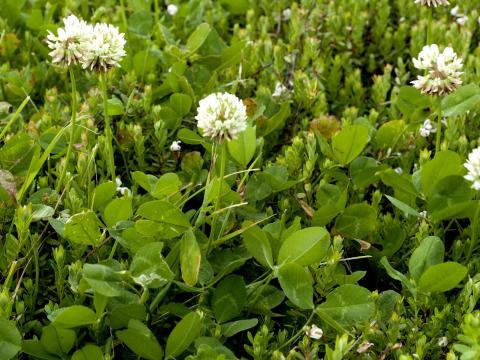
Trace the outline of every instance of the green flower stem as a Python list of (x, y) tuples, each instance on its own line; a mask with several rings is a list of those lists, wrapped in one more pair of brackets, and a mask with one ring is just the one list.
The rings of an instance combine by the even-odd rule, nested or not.
[(105, 140), (107, 164), (107, 168), (113, 182), (116, 181), (114, 160), (114, 156), (112, 144), (112, 133), (109, 115), (108, 114), (108, 105), (107, 82), (107, 74), (105, 71), (101, 76), (101, 88), (103, 101), (104, 111), (104, 119), (105, 123), (104, 125), (105, 131)]
[(5, 126), (0, 134), (0, 140), (3, 139), (3, 138), (8, 130), (9, 130), (13, 123), (19, 115), (29, 101), (30, 101), (30, 97), (28, 95), (23, 101), (15, 112), (10, 119), (6, 126)]
[(438, 112), (437, 129), (436, 138), (435, 151), (435, 155), (439, 153), (440, 149), (441, 139), (442, 127), (442, 119), (441, 102), (441, 98), (439, 98), (438, 105)]
[(77, 108), (76, 82), (74, 72), (72, 66), (69, 66), (69, 71), (71, 86), (71, 98), (72, 103), (71, 116), (71, 122), (70, 137), (65, 160), (65, 163), (62, 170), (59, 181), (57, 182), (57, 186), (56, 190), (59, 191), (63, 186), (63, 182), (65, 177), (72, 152), (75, 133), (76, 122)]
[(473, 253), (474, 249), (477, 244), (478, 240), (478, 225), (480, 214), (480, 201), (477, 200), (477, 204), (475, 213), (473, 218), (471, 221), (471, 229), (472, 227), (470, 245), (468, 250), (467, 257), (466, 261), (468, 262), (470, 260)]
[(220, 172), (218, 177), (219, 183), (218, 188), (217, 195), (215, 199), (215, 203), (212, 222), (211, 225), (211, 229), (208, 243), (207, 248), (207, 254), (210, 252), (216, 231), (217, 224), (219, 215), (218, 210), (220, 210), (223, 181), (225, 175), (226, 159), (226, 143), (224, 142), (219, 146), (221, 147), (220, 152)]
[(429, 7), (428, 10), (428, 14), (427, 33), (427, 44), (430, 45), (433, 40), (432, 37), (433, 18), (433, 9)]

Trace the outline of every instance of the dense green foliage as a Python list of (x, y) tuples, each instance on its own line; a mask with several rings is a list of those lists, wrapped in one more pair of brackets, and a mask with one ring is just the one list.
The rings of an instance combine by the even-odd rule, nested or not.
[[(0, 359), (220, 359), (466, 359), (480, 359), (480, 313), (475, 311), (480, 294), (480, 200), (465, 176), (464, 160), (479, 142), (480, 64), (480, 6), (477, 0), (452, 1), (451, 7), (428, 8), (407, 0), (181, 0), (176, 15), (168, 15), (164, 1), (150, 0), (0, 0)], [(117, 25), (127, 35), (126, 55), (119, 68), (110, 70), (103, 82), (100, 74), (73, 67), (77, 91), (72, 95), (68, 70), (52, 65), (45, 39), (71, 13), (91, 22), (102, 21)], [(431, 42), (451, 47), (464, 59), (464, 87), (440, 100), (419, 93), (409, 84), (418, 74), (411, 61), (427, 43), (427, 26), (431, 26)], [(220, 146), (198, 133), (195, 118), (198, 101), (215, 91), (235, 94), (247, 104), (249, 127), (239, 138)], [(435, 121), (440, 107), (445, 116), (440, 145), (434, 136), (420, 137), (419, 130), (427, 117)], [(73, 98), (79, 103), (72, 155), (68, 156)], [(114, 170), (109, 168), (109, 151), (105, 112), (109, 115), (113, 134)], [(455, 4), (469, 18), (461, 25), (449, 11)], [(171, 142), (180, 140), (181, 152), (169, 150)], [(109, 100), (103, 105), (102, 88), (106, 83)], [(314, 325), (324, 331), (321, 337), (313, 333)]]

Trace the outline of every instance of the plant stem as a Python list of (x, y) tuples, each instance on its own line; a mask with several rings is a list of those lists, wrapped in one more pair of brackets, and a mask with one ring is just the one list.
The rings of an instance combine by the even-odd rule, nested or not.
[(65, 160), (65, 163), (62, 170), (60, 178), (57, 184), (57, 191), (62, 188), (64, 179), (66, 174), (71, 155), (72, 152), (75, 133), (76, 122), (77, 108), (76, 83), (74, 72), (72, 66), (70, 66), (69, 71), (71, 86), (71, 98), (72, 103), (71, 116), (71, 122), (70, 137)]
[(432, 38), (432, 33), (433, 15), (433, 9), (429, 8), (428, 9), (428, 15), (427, 34), (427, 44), (430, 45), (433, 39)]
[(109, 115), (108, 114), (108, 105), (107, 82), (107, 73), (103, 72), (101, 76), (101, 86), (103, 102), (104, 110), (104, 119), (105, 123), (104, 125), (105, 131), (105, 140), (107, 164), (107, 168), (113, 182), (116, 181), (114, 160), (114, 156), (112, 144), (112, 133)]
[(441, 99), (439, 99), (438, 104), (438, 111), (437, 130), (436, 138), (435, 151), (435, 156), (439, 153), (440, 149), (441, 140), (442, 124), (442, 118), (441, 103)]
[(477, 244), (478, 238), (478, 222), (480, 214), (480, 201), (477, 201), (477, 204), (475, 213), (473, 218), (471, 221), (471, 228), (472, 226), (470, 245), (468, 250), (467, 257), (466, 261), (468, 262), (470, 259), (473, 253), (474, 249)]
[(27, 96), (20, 105), (11, 118), (0, 134), (0, 140), (2, 139), (13, 123), (26, 105), (29, 102), (30, 98), (31, 97)]
[(211, 229), (207, 249), (207, 254), (210, 252), (213, 241), (214, 236), (215, 236), (219, 213), (217, 212), (220, 208), (221, 203), (222, 187), (225, 173), (226, 161), (226, 144), (225, 142), (220, 145), (221, 146), (220, 157), (220, 172), (218, 178), (219, 183), (218, 188), (217, 195), (215, 199), (214, 213), (211, 225)]

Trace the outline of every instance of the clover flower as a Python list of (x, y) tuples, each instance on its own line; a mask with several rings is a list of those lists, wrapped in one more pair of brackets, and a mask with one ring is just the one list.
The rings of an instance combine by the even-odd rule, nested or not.
[(317, 340), (322, 338), (324, 333), (322, 329), (317, 326), (317, 325), (314, 324), (310, 327), (305, 328), (305, 335), (313, 339)]
[(176, 15), (178, 11), (178, 6), (174, 4), (169, 4), (167, 7), (167, 12), (171, 17), (172, 15), (172, 17)]
[(214, 93), (201, 100), (198, 106), (196, 119), (198, 128), (203, 131), (203, 136), (208, 137), (214, 140), (219, 141), (236, 139), (240, 133), (246, 129), (247, 123), (247, 117), (246, 108), (242, 101), (234, 95), (227, 93)]
[(476, 190), (480, 190), (480, 148), (476, 148), (469, 154), (468, 159), (464, 166), (468, 170), (468, 174), (464, 176), (465, 179), (472, 182), (472, 188)]
[(170, 146), (170, 150), (173, 152), (177, 152), (181, 151), (181, 141), (173, 141), (171, 145)]
[(437, 132), (437, 129), (433, 123), (428, 119), (427, 118), (424, 122), (423, 126), (419, 129), (420, 136), (425, 137), (425, 138)]
[(461, 71), (463, 64), (451, 47), (446, 47), (442, 53), (436, 44), (424, 46), (417, 59), (413, 59), (414, 66), (418, 69), (427, 71), (426, 75), (417, 77), (417, 79), (411, 83), (423, 93), (427, 94), (440, 96), (455, 91), (462, 83), (460, 77), (463, 73)]
[(126, 55), (124, 48), (126, 42), (123, 33), (120, 33), (118, 27), (104, 23), (96, 23), (93, 29), (92, 35), (85, 43), (85, 54), (82, 60), (82, 66), (91, 70), (106, 71), (114, 67), (120, 67), (119, 62)]
[(74, 15), (71, 15), (63, 19), (64, 27), (57, 30), (57, 35), (52, 34), (49, 30), (46, 42), (48, 46), (52, 51), (48, 54), (52, 57), (52, 62), (58, 64), (65, 66), (69, 66), (83, 61), (85, 53), (85, 44), (92, 35), (93, 27), (85, 21), (78, 18)]
[(447, 0), (415, 0), (416, 5), (417, 4), (426, 5), (430, 7), (444, 6), (449, 5), (449, 1)]

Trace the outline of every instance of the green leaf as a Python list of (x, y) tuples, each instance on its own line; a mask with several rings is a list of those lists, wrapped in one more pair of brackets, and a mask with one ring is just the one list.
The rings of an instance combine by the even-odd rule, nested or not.
[(95, 324), (97, 320), (97, 316), (91, 309), (81, 305), (74, 305), (72, 306), (63, 308), (56, 310), (52, 312), (48, 315), (48, 319), (54, 324), (61, 327), (66, 328), (72, 328)]
[(104, 356), (102, 351), (98, 346), (89, 344), (85, 346), (81, 349), (76, 351), (73, 355), (71, 359), (72, 360), (104, 360)]
[(220, 0), (220, 4), (228, 10), (231, 14), (236, 15), (244, 15), (250, 7), (249, 1), (247, 0)]
[(230, 337), (235, 335), (240, 332), (247, 330), (257, 325), (258, 324), (258, 320), (257, 318), (253, 318), (251, 319), (247, 319), (241, 320), (225, 323), (221, 325), (222, 334), (226, 337)]
[(133, 319), (129, 321), (128, 329), (116, 332), (117, 337), (137, 355), (148, 360), (157, 360), (163, 358), (163, 350), (155, 337), (148, 327), (138, 320)]
[(441, 106), (442, 108), (442, 115), (448, 117), (455, 116), (459, 116), (464, 114), (478, 107), (480, 103), (480, 87), (477, 85), (472, 83), (462, 87), (458, 89), (454, 92), (443, 98)]
[(242, 277), (237, 275), (230, 275), (222, 280), (215, 289), (212, 298), (212, 309), (218, 322), (222, 323), (231, 319), (241, 314), (241, 312), (246, 302), (247, 295), (246, 290), (245, 283)]
[(109, 228), (113, 227), (120, 221), (127, 220), (131, 218), (133, 214), (132, 206), (132, 202), (131, 198), (118, 198), (110, 202), (105, 208), (103, 217), (106, 224)]
[(384, 196), (396, 207), (402, 211), (407, 215), (411, 215), (417, 217), (421, 217), (420, 213), (419, 212), (403, 202), (393, 197), (386, 195)]
[(14, 322), (9, 321), (1, 317), (0, 318), (0, 359), (4, 359), (7, 360), (11, 359), (20, 351), (21, 347), (22, 338), (19, 332), (16, 327)]
[(144, 217), (144, 218), (155, 222), (153, 225), (157, 224), (157, 230), (160, 232), (164, 232), (165, 238), (169, 238), (181, 235), (188, 229), (190, 228), (190, 223), (183, 213), (179, 209), (169, 202), (160, 200), (147, 202), (141, 205), (137, 211), (137, 215)]
[(396, 144), (397, 141), (402, 134), (405, 128), (405, 121), (401, 120), (393, 120), (383, 124), (378, 130), (374, 137), (373, 142), (377, 148), (392, 148), (392, 146)]
[(45, 350), (50, 353), (57, 354), (68, 353), (72, 348), (75, 343), (77, 337), (75, 331), (70, 329), (65, 329), (51, 325), (43, 326), (40, 342)]
[(190, 312), (178, 323), (170, 334), (167, 340), (165, 356), (167, 358), (174, 358), (183, 353), (190, 345), (200, 335), (202, 318), (195, 312)]
[(352, 126), (347, 126), (334, 136), (332, 140), (332, 145), (333, 153), (337, 161), (342, 165), (346, 165), (355, 159), (363, 151), (369, 140), (369, 136), (368, 129), (361, 125), (350, 125)]
[(261, 264), (268, 268), (273, 268), (273, 259), (271, 245), (268, 238), (266, 233), (257, 226), (253, 226), (244, 231), (242, 235), (245, 246), (250, 254)]
[(151, 193), (151, 195), (158, 199), (162, 199), (177, 192), (182, 187), (182, 183), (177, 174), (173, 173), (166, 173), (161, 176), (156, 182), (153, 186)]
[(121, 295), (123, 291), (121, 284), (122, 276), (110, 267), (105, 265), (99, 264), (85, 264), (83, 268), (83, 277), (96, 293), (98, 293), (106, 297), (115, 297)]
[(114, 116), (123, 115), (124, 113), (124, 109), (122, 101), (116, 97), (111, 97), (113, 98), (108, 99), (107, 106), (107, 112), (109, 116)]
[(169, 100), (170, 104), (170, 107), (181, 117), (183, 117), (189, 113), (192, 106), (192, 100), (190, 96), (185, 94), (180, 93), (176, 93), (171, 95)]
[(347, 284), (337, 288), (327, 295), (326, 301), (317, 307), (330, 316), (336, 321), (345, 326), (350, 326), (354, 324), (360, 325), (368, 321), (374, 314), (375, 310), (375, 306), (369, 290), (357, 285)]
[(434, 159), (426, 163), (421, 167), (420, 180), (422, 187), (423, 193), (428, 197), (437, 182), (446, 177), (452, 175), (461, 175), (463, 171), (462, 160), (458, 154), (450, 150), (446, 150), (435, 155)]
[(288, 263), (281, 266), (278, 272), (278, 279), (281, 287), (290, 301), (301, 309), (313, 309), (313, 280), (309, 272), (308, 272), (301, 266), (296, 263)]
[(420, 118), (424, 116), (424, 111), (428, 110), (431, 106), (431, 100), (428, 96), (423, 94), (418, 90), (412, 86), (404, 86), (400, 88), (398, 96), (396, 105), (402, 113), (406, 116), (415, 120)]
[(96, 187), (94, 192), (94, 196), (93, 209), (98, 210), (104, 206), (115, 196), (116, 192), (117, 184), (111, 181), (109, 181), (101, 184)]
[(153, 27), (153, 19), (151, 11), (143, 10), (138, 10), (129, 16), (128, 21), (128, 27), (129, 31), (130, 31), (136, 35), (146, 37), (151, 31)]
[[(436, 182), (429, 195), (427, 205), (428, 212), (436, 219), (446, 219), (451, 217), (467, 217), (471, 214), (468, 211), (463, 214), (456, 211), (452, 212), (457, 205), (464, 204), (468, 207), (469, 205), (469, 201), (474, 198), (474, 191), (471, 187), (471, 183), (466, 180), (463, 176), (457, 175), (451, 175), (443, 178)], [(446, 213), (445, 210), (451, 210)]]
[(330, 236), (327, 230), (322, 227), (310, 227), (295, 232), (284, 241), (279, 251), (278, 262), (280, 264), (287, 262), (293, 262), (305, 266), (322, 261), (327, 255), (330, 244)]
[(205, 23), (201, 23), (196, 29), (189, 37), (186, 44), (186, 48), (190, 53), (194, 53), (200, 48), (207, 38), (210, 33), (211, 29), (209, 24)]
[(88, 211), (74, 215), (66, 222), (64, 230), (64, 236), (69, 240), (74, 243), (86, 245), (98, 245), (101, 235), (100, 230), (98, 224), (98, 219), (93, 211)]
[(256, 128), (249, 125), (244, 132), (240, 133), (238, 138), (234, 140), (228, 141), (227, 145), (229, 152), (233, 159), (244, 167), (246, 167), (253, 157), (255, 153), (256, 147)]
[(129, 270), (134, 281), (143, 286), (149, 288), (158, 288), (164, 286), (174, 278), (174, 275), (165, 261), (162, 256), (161, 251), (164, 243), (154, 242), (146, 245), (140, 248), (135, 255), (130, 266)]
[(362, 239), (376, 230), (376, 219), (377, 215), (375, 209), (371, 206), (367, 204), (353, 204), (346, 208), (344, 212), (336, 219), (335, 226), (335, 230), (344, 236), (349, 236), (358, 239)]
[(181, 243), (180, 265), (181, 269), (182, 277), (186, 284), (190, 286), (195, 286), (198, 280), (200, 269), (201, 260), (202, 258), (201, 251), (194, 234), (191, 230), (188, 230), (183, 236)]
[(422, 240), (422, 241), (412, 254), (409, 261), (409, 271), (412, 276), (417, 281), (423, 273), (431, 266), (442, 263), (444, 258), (445, 247), (441, 239), (435, 236), (429, 236)]
[(418, 287), (424, 292), (444, 292), (452, 289), (460, 283), (467, 274), (468, 272), (466, 267), (456, 262), (446, 262), (439, 264), (433, 265), (424, 271), (419, 280)]

